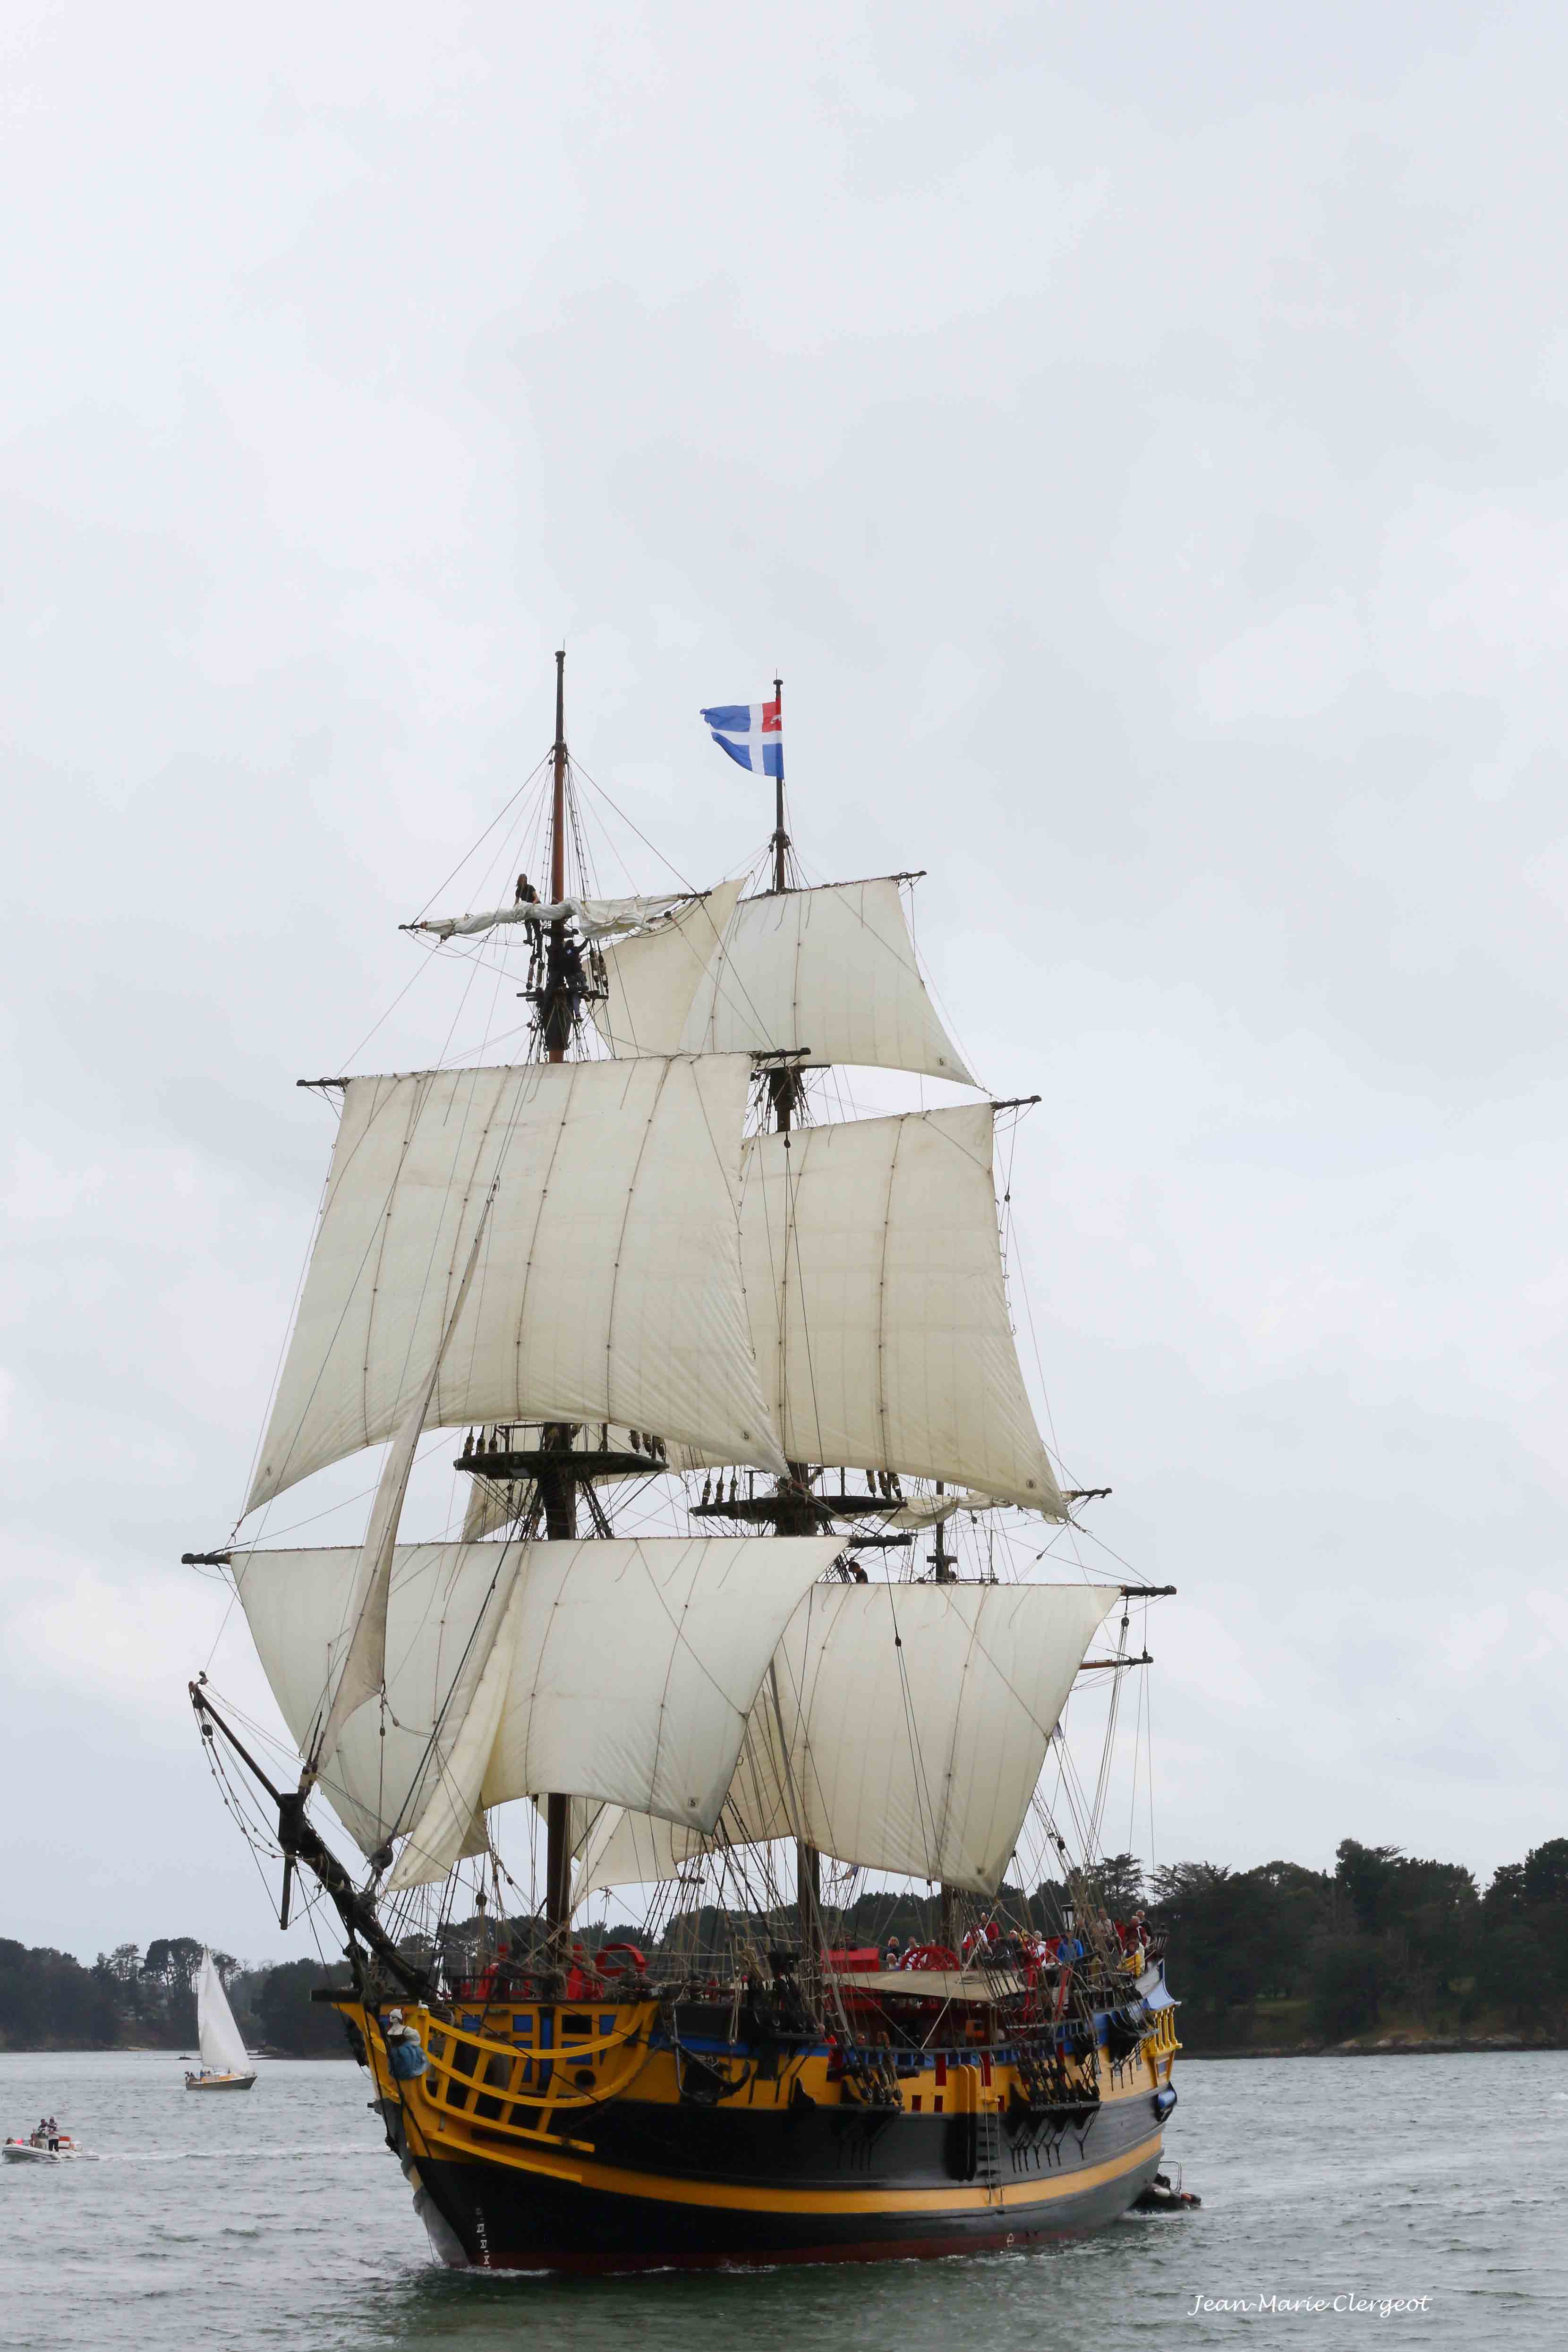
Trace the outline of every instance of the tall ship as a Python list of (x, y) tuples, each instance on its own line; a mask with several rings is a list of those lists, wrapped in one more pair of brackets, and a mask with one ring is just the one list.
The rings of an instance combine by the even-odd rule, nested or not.
[[(507, 1011), (516, 1058), (448, 1055), (435, 1068), (311, 1079), (338, 1124), (314, 1236), (241, 1517), (223, 1548), (184, 1557), (231, 1581), (287, 1734), (199, 1675), (190, 1690), (206, 1756), (230, 1808), (276, 1871), (280, 1924), (303, 1901), (340, 1923), (343, 1967), (314, 1997), (335, 2005), (437, 2252), (456, 2266), (580, 2271), (903, 2257), (1027, 2245), (1108, 2222), (1140, 2199), (1158, 2169), (1178, 2039), (1159, 1939), (1115, 1912), (1101, 1843), (1121, 1691), (1145, 1673), (1146, 1586), (1097, 1546), (1036, 1424), (1015, 1339), (998, 1167), (1027, 1104), (993, 1100), (972, 1076), (922, 979), (905, 903), (914, 875), (810, 884), (785, 826), (782, 698), (702, 713), (712, 737), (767, 793), (774, 827), (750, 876), (606, 898), (595, 887), (584, 804), (598, 793), (568, 753), (560, 655), (553, 745), (525, 789), (478, 912), (427, 914), (406, 928), (431, 962)], [(384, 1448), (357, 1539), (301, 1549), (268, 1540), (270, 1506), (301, 1480)], [(455, 1466), (447, 1528), (424, 1541), (402, 1527), (421, 1442)], [(884, 1072), (917, 1101), (892, 1113), (854, 1098)]]

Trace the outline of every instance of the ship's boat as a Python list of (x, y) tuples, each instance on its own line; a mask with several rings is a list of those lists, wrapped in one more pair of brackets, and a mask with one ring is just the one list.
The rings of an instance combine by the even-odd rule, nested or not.
[(204, 1948), (196, 1986), (198, 2032), (201, 2063), (198, 2071), (186, 2070), (184, 2084), (187, 2091), (249, 2091), (258, 2080), (231, 2010), (211, 1950)]
[[(532, 1013), (522, 1060), (315, 1081), (340, 1120), (317, 1231), (247, 1502), (247, 1534), (190, 1559), (231, 1578), (287, 1732), (282, 1768), (202, 1676), (191, 1692), (210, 1761), (282, 1869), (281, 1921), (303, 1872), (343, 1925), (346, 1980), (315, 1996), (336, 2006), (435, 2244), (454, 2264), (571, 2270), (859, 2258), (1018, 2246), (1107, 2221), (1133, 2205), (1158, 2171), (1177, 2038), (1159, 1943), (1110, 1903), (1098, 1844), (1120, 1689), (1149, 1663), (1128, 1627), (1155, 1590), (1079, 1564), (1082, 1489), (1064, 1485), (1039, 1433), (1013, 1338), (993, 1164), (1026, 1106), (981, 1092), (922, 982), (901, 895), (909, 875), (805, 887), (784, 827), (780, 688), (761, 720), (776, 817), (765, 866), (746, 883), (610, 900), (586, 894), (558, 656), (555, 744), (540, 773), (550, 893), (409, 926), (438, 973), (460, 955), (516, 971)], [(266, 1545), (266, 1507), (304, 1477), (374, 1445), (387, 1449), (363, 1538), (343, 1547)], [(428, 1429), (465, 1431), (455, 1466), (469, 1479), (460, 1532), (412, 1541), (401, 1528), (418, 1439)], [(847, 1066), (915, 1074), (923, 1107), (847, 1118)], [(1104, 1734), (1098, 1773), (1081, 1773), (1062, 1725), (1075, 1688)], [(851, 1938), (871, 1906), (916, 1932)], [(507, 1864), (521, 1822), (534, 1856), (526, 1887)]]

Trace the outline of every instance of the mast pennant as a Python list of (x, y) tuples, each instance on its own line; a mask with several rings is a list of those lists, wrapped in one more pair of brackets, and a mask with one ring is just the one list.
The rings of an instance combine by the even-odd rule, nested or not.
[[(424, 1427), (529, 1420), (622, 1423), (782, 1474), (785, 1466), (756, 1376), (742, 1288), (736, 1211), (750, 1058), (736, 1055), (432, 1072), (348, 1080), (321, 1223), (247, 1508), (254, 1509), (314, 1470), (392, 1436), (437, 1366), (418, 1418)], [(458, 1292), (488, 1200), (489, 1216), (468, 1298), (459, 1306)]]

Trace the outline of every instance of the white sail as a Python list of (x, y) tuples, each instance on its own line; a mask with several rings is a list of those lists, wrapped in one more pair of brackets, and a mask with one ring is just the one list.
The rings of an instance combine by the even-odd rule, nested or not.
[(384, 1684), (387, 1596), (396, 1536), (421, 1432), (439, 1378), (442, 1361), (470, 1291), (492, 1197), (487, 1197), (456, 1296), (424, 1383), (405, 1409), (388, 1451), (375, 1494), (347, 1613), (348, 1644), (323, 1726), (313, 1744), (310, 1763), (335, 1748), (342, 1727), (354, 1709), (378, 1692)]
[(752, 1339), (774, 1425), (790, 1459), (926, 1475), (1059, 1518), (1067, 1513), (1025, 1391), (1006, 1306), (992, 1171), (993, 1110), (984, 1104), (759, 1136), (747, 1144), (741, 1245)]
[(910, 1070), (970, 1085), (975, 1083), (933, 1009), (919, 971), (897, 882), (881, 878), (762, 896), (741, 901), (698, 985), (679, 1039), (683, 1051), (719, 1052), (806, 1049), (807, 1062), (865, 1065)]
[(320, 1228), (247, 1508), (253, 1509), (313, 1470), (391, 1435), (429, 1372), (488, 1195), (495, 1190), (472, 1292), (452, 1334), (425, 1418), (426, 1427), (523, 1419), (624, 1423), (778, 1471), (784, 1466), (755, 1378), (741, 1285), (736, 1216), (742, 1128), (752, 1065), (744, 1055), (542, 1065), (349, 1081)]
[(609, 899), (571, 897), (557, 902), (509, 903), (499, 908), (456, 918), (416, 921), (404, 928), (442, 940), (476, 935), (501, 927), (529, 923), (543, 926), (569, 920), (584, 939), (593, 940), (618, 933), (652, 933), (693, 896), (688, 891), (650, 896), (633, 896)]
[[(318, 1758), (319, 1785), (362, 1852), (369, 1856), (416, 1822), (439, 1784), (481, 1678), (521, 1566), (522, 1546), (402, 1545), (395, 1548), (388, 1586), (385, 1631), (385, 1707), (364, 1706), (346, 1720), (336, 1740)], [(289, 1729), (304, 1755), (327, 1696), (336, 1687), (352, 1630), (350, 1615), (360, 1555), (353, 1547), (304, 1550), (271, 1549), (233, 1554), (234, 1580), (262, 1666)]]
[[(814, 1588), (793, 1618), (776, 1657), (777, 1717), (771, 1685), (763, 1685), (723, 1814), (731, 1843), (754, 1845), (795, 1833), (845, 1863), (994, 1895), (1019, 1837), (1055, 1726), (1093, 1633), (1120, 1599), (1116, 1587), (889, 1584)], [(713, 1843), (630, 1816), (597, 1815), (581, 1842), (576, 1901), (600, 1886), (670, 1878)], [(784, 1771), (780, 1718), (790, 1762)]]
[(725, 880), (666, 924), (646, 936), (633, 937), (604, 950), (608, 998), (592, 1001), (589, 1007), (601, 1035), (615, 1053), (624, 1055), (677, 1053), (694, 996), (730, 923), (743, 884)]
[(387, 1883), (389, 1892), (441, 1879), (465, 1852), (473, 1850), (476, 1824), (483, 1819), (482, 1789), (518, 1660), (526, 1582), (517, 1576), (483, 1670), (417, 1822), (411, 1830)]
[(204, 1948), (196, 1987), (196, 1998), (199, 2047), (203, 2066), (212, 2072), (224, 2074), (249, 2073), (250, 2061), (227, 2000), (210, 1949)]
[(716, 1850), (716, 1840), (663, 1820), (619, 1807), (584, 1807), (585, 1824), (579, 1828), (577, 1806), (574, 1808), (575, 1875), (572, 1890), (574, 1910), (602, 1889), (636, 1885), (648, 1885), (679, 1877), (689, 1865), (701, 1861)]
[[(803, 1593), (841, 1549), (837, 1538), (398, 1545), (387, 1603), (385, 1709), (363, 1707), (347, 1722), (333, 1754), (322, 1759), (320, 1787), (367, 1856), (412, 1826), (424, 1848), (443, 1852), (451, 1829), (432, 1808), (445, 1786), (467, 1831), (474, 1809), (556, 1788), (711, 1828), (733, 1773), (748, 1715), (774, 1646)], [(336, 1671), (358, 1552), (348, 1549), (259, 1551), (234, 1556), (237, 1591), (268, 1681), (294, 1739), (306, 1738)], [(503, 1700), (491, 1740), (462, 1742), (466, 1727), (495, 1696), (484, 1674), (505, 1623), (510, 1652)]]
[(607, 1538), (531, 1547), (516, 1666), (482, 1793), (486, 1805), (544, 1790), (566, 1790), (711, 1831), (732, 1777), (749, 1715), (773, 1649), (799, 1600), (843, 1548), (831, 1537), (633, 1542)]

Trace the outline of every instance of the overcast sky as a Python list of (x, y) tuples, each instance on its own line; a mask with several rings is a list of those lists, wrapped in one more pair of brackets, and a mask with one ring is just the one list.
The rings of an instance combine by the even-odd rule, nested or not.
[[(1346, 1834), (1492, 1867), (1564, 1831), (1563, 937), (1568, 912), (1568, 322), (1562, 286), (1563, 34), (1554, 11), (1422, 5), (669, 8), (28, 6), (5, 11), (3, 449), (7, 1085), (1, 1932), (80, 1951), (185, 1931), (257, 1957), (289, 1949), (202, 1765), (184, 1689), (218, 1637), (225, 1595), (177, 1561), (233, 1525), (308, 1239), (332, 1124), (293, 1079), (342, 1066), (421, 962), (399, 935), (548, 745), (552, 646), (568, 643), (574, 751), (681, 872), (737, 871), (767, 833), (769, 810), (698, 729), (696, 708), (785, 685), (795, 832), (818, 877), (922, 866), (918, 935), (958, 1038), (994, 1091), (1045, 1096), (1020, 1137), (1013, 1192), (1056, 1433), (1108, 1543), (1180, 1595), (1154, 1622), (1155, 1858), (1328, 1863)], [(459, 983), (427, 971), (352, 1066), (408, 1068), (441, 1049)], [(630, 840), (633, 880), (668, 876)]]

